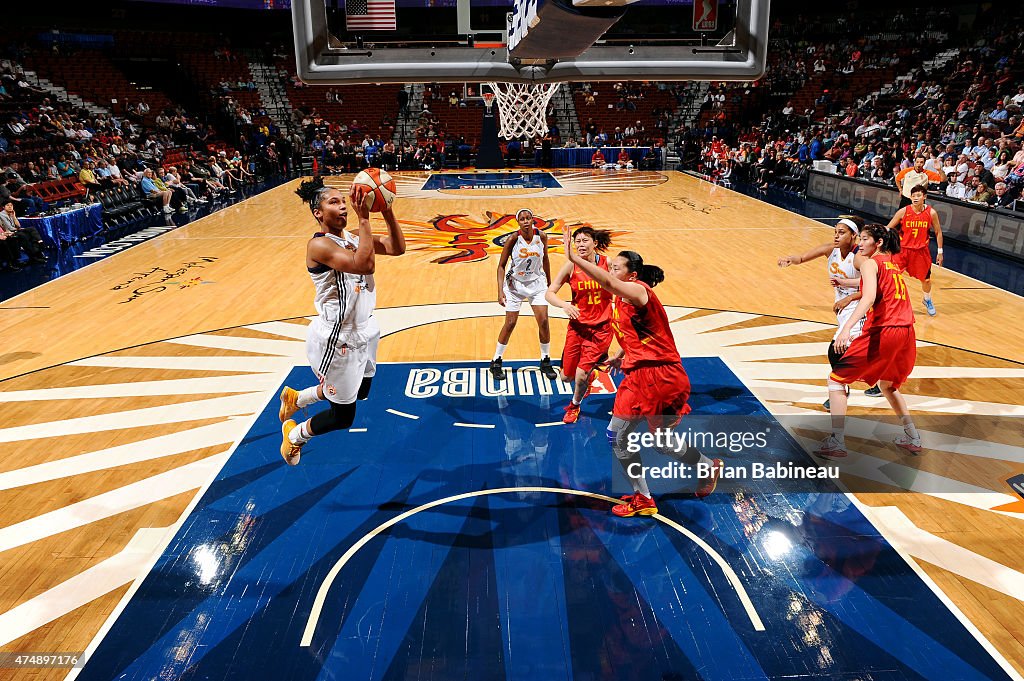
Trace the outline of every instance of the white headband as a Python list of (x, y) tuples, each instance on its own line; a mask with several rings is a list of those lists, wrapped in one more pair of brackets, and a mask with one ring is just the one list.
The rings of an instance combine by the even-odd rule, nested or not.
[(534, 215), (531, 209), (525, 208), (520, 208), (515, 214), (516, 219), (519, 219), (518, 218), (521, 213), (525, 212), (529, 213), (532, 218)]
[(847, 226), (854, 234), (859, 234), (859, 228), (856, 223), (851, 220), (843, 218), (839, 220), (838, 224)]

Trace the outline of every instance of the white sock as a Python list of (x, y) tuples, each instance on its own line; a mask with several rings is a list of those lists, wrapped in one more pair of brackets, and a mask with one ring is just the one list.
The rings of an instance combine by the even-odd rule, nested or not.
[(507, 346), (508, 345), (500, 343), (496, 343), (496, 348), (495, 353), (493, 359), (497, 359), (501, 358)]
[(906, 434), (910, 437), (914, 439), (919, 439), (920, 437), (919, 431), (917, 430), (915, 425), (909, 416), (907, 417), (902, 417), (903, 425)]
[(298, 425), (289, 432), (289, 441), (294, 445), (301, 446), (306, 444), (313, 436), (313, 435), (309, 427), (309, 420), (307, 420)]
[(641, 476), (641, 477), (631, 479), (632, 486), (635, 492), (642, 494), (646, 497), (650, 498), (651, 494), (648, 486), (645, 477)]
[(709, 470), (713, 464), (713, 460), (708, 457), (701, 452), (698, 464), (702, 464), (708, 467), (707, 470)]
[(834, 438), (838, 441), (839, 444), (845, 446), (845, 439), (844, 432), (840, 431), (834, 431), (832, 434)]
[(300, 408), (304, 408), (321, 400), (318, 393), (318, 386), (314, 386), (301, 390), (298, 395), (297, 406)]
[(924, 300), (929, 301), (931, 301), (931, 294), (929, 293), (925, 294), (924, 295)]
[(541, 359), (546, 357), (550, 357), (550, 342), (548, 343), (540, 343), (541, 355)]

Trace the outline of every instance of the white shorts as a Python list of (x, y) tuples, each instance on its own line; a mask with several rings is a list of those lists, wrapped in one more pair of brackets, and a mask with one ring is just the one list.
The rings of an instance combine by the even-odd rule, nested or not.
[(363, 374), (364, 377), (375, 377), (377, 360), (377, 350), (380, 338), (380, 329), (379, 324), (375, 316), (371, 316), (368, 321), (368, 332), (370, 336), (366, 345), (367, 356)]
[[(343, 343), (330, 343), (330, 329), (323, 329), (315, 322), (309, 326), (306, 342), (306, 348), (308, 361), (322, 387), (324, 397), (333, 403), (340, 404), (350, 404), (356, 401), (363, 378), (367, 375), (370, 344), (358, 346), (349, 346)], [(375, 359), (376, 341), (373, 345), (374, 353), (373, 372), (376, 366)], [(379, 328), (375, 337), (379, 339)]]
[[(837, 314), (838, 327), (834, 335), (833, 340), (838, 336), (840, 330), (844, 327), (846, 323), (852, 315), (857, 306), (858, 301), (852, 301)], [(866, 318), (862, 318), (851, 328), (851, 341), (861, 335)]]
[(519, 312), (524, 301), (533, 306), (547, 306), (548, 304), (545, 298), (547, 287), (546, 281), (541, 279), (530, 282), (520, 282), (513, 279), (513, 284), (511, 288), (507, 279), (504, 284), (505, 306), (506, 312)]

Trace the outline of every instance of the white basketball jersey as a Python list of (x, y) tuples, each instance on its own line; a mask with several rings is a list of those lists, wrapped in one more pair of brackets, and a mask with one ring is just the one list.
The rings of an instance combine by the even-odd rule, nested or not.
[[(829, 278), (835, 278), (860, 279), (860, 274), (854, 265), (855, 251), (851, 251), (844, 259), (839, 248), (834, 248), (829, 256), (827, 265)], [(834, 291), (835, 301), (856, 293), (860, 289), (857, 287), (835, 287)]]
[(543, 260), (545, 246), (538, 232), (536, 230), (530, 243), (526, 241), (518, 231), (516, 235), (516, 242), (511, 252), (509, 268), (506, 275), (506, 281), (510, 286), (514, 283), (529, 284), (544, 279)]
[[(834, 248), (828, 259), (827, 269), (829, 278), (835, 278), (860, 279), (860, 273), (854, 265), (855, 253), (853, 249), (844, 259), (839, 248)], [(859, 301), (854, 301), (849, 303), (837, 313), (838, 326), (836, 336), (853, 313)], [(834, 299), (837, 303), (841, 299), (859, 292), (859, 287), (840, 287), (834, 287)], [(862, 331), (865, 319), (861, 318), (851, 330), (851, 338), (856, 338)]]
[[(322, 335), (327, 333), (335, 346), (345, 345), (362, 346), (368, 341), (368, 321), (374, 310), (376, 293), (372, 275), (359, 275), (340, 272), (323, 266), (309, 272), (315, 287), (314, 304), (319, 317), (314, 321)], [(346, 234), (345, 238), (326, 233), (325, 237), (344, 247), (355, 238)]]

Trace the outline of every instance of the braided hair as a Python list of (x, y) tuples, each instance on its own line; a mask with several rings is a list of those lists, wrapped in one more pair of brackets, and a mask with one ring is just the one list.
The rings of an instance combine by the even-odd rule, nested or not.
[(659, 267), (653, 265), (645, 264), (642, 257), (634, 251), (621, 251), (618, 255), (627, 261), (627, 271), (637, 274), (637, 279), (645, 283), (652, 288), (665, 280), (665, 272)]
[(574, 240), (578, 234), (584, 234), (590, 237), (595, 243), (595, 250), (599, 252), (604, 252), (611, 244), (611, 232), (607, 230), (599, 230), (589, 226), (584, 226), (575, 230), (571, 235)]
[(334, 188), (325, 186), (321, 176), (314, 176), (312, 179), (301, 182), (298, 188), (295, 192), (308, 206), (312, 213), (317, 210), (329, 191)]

